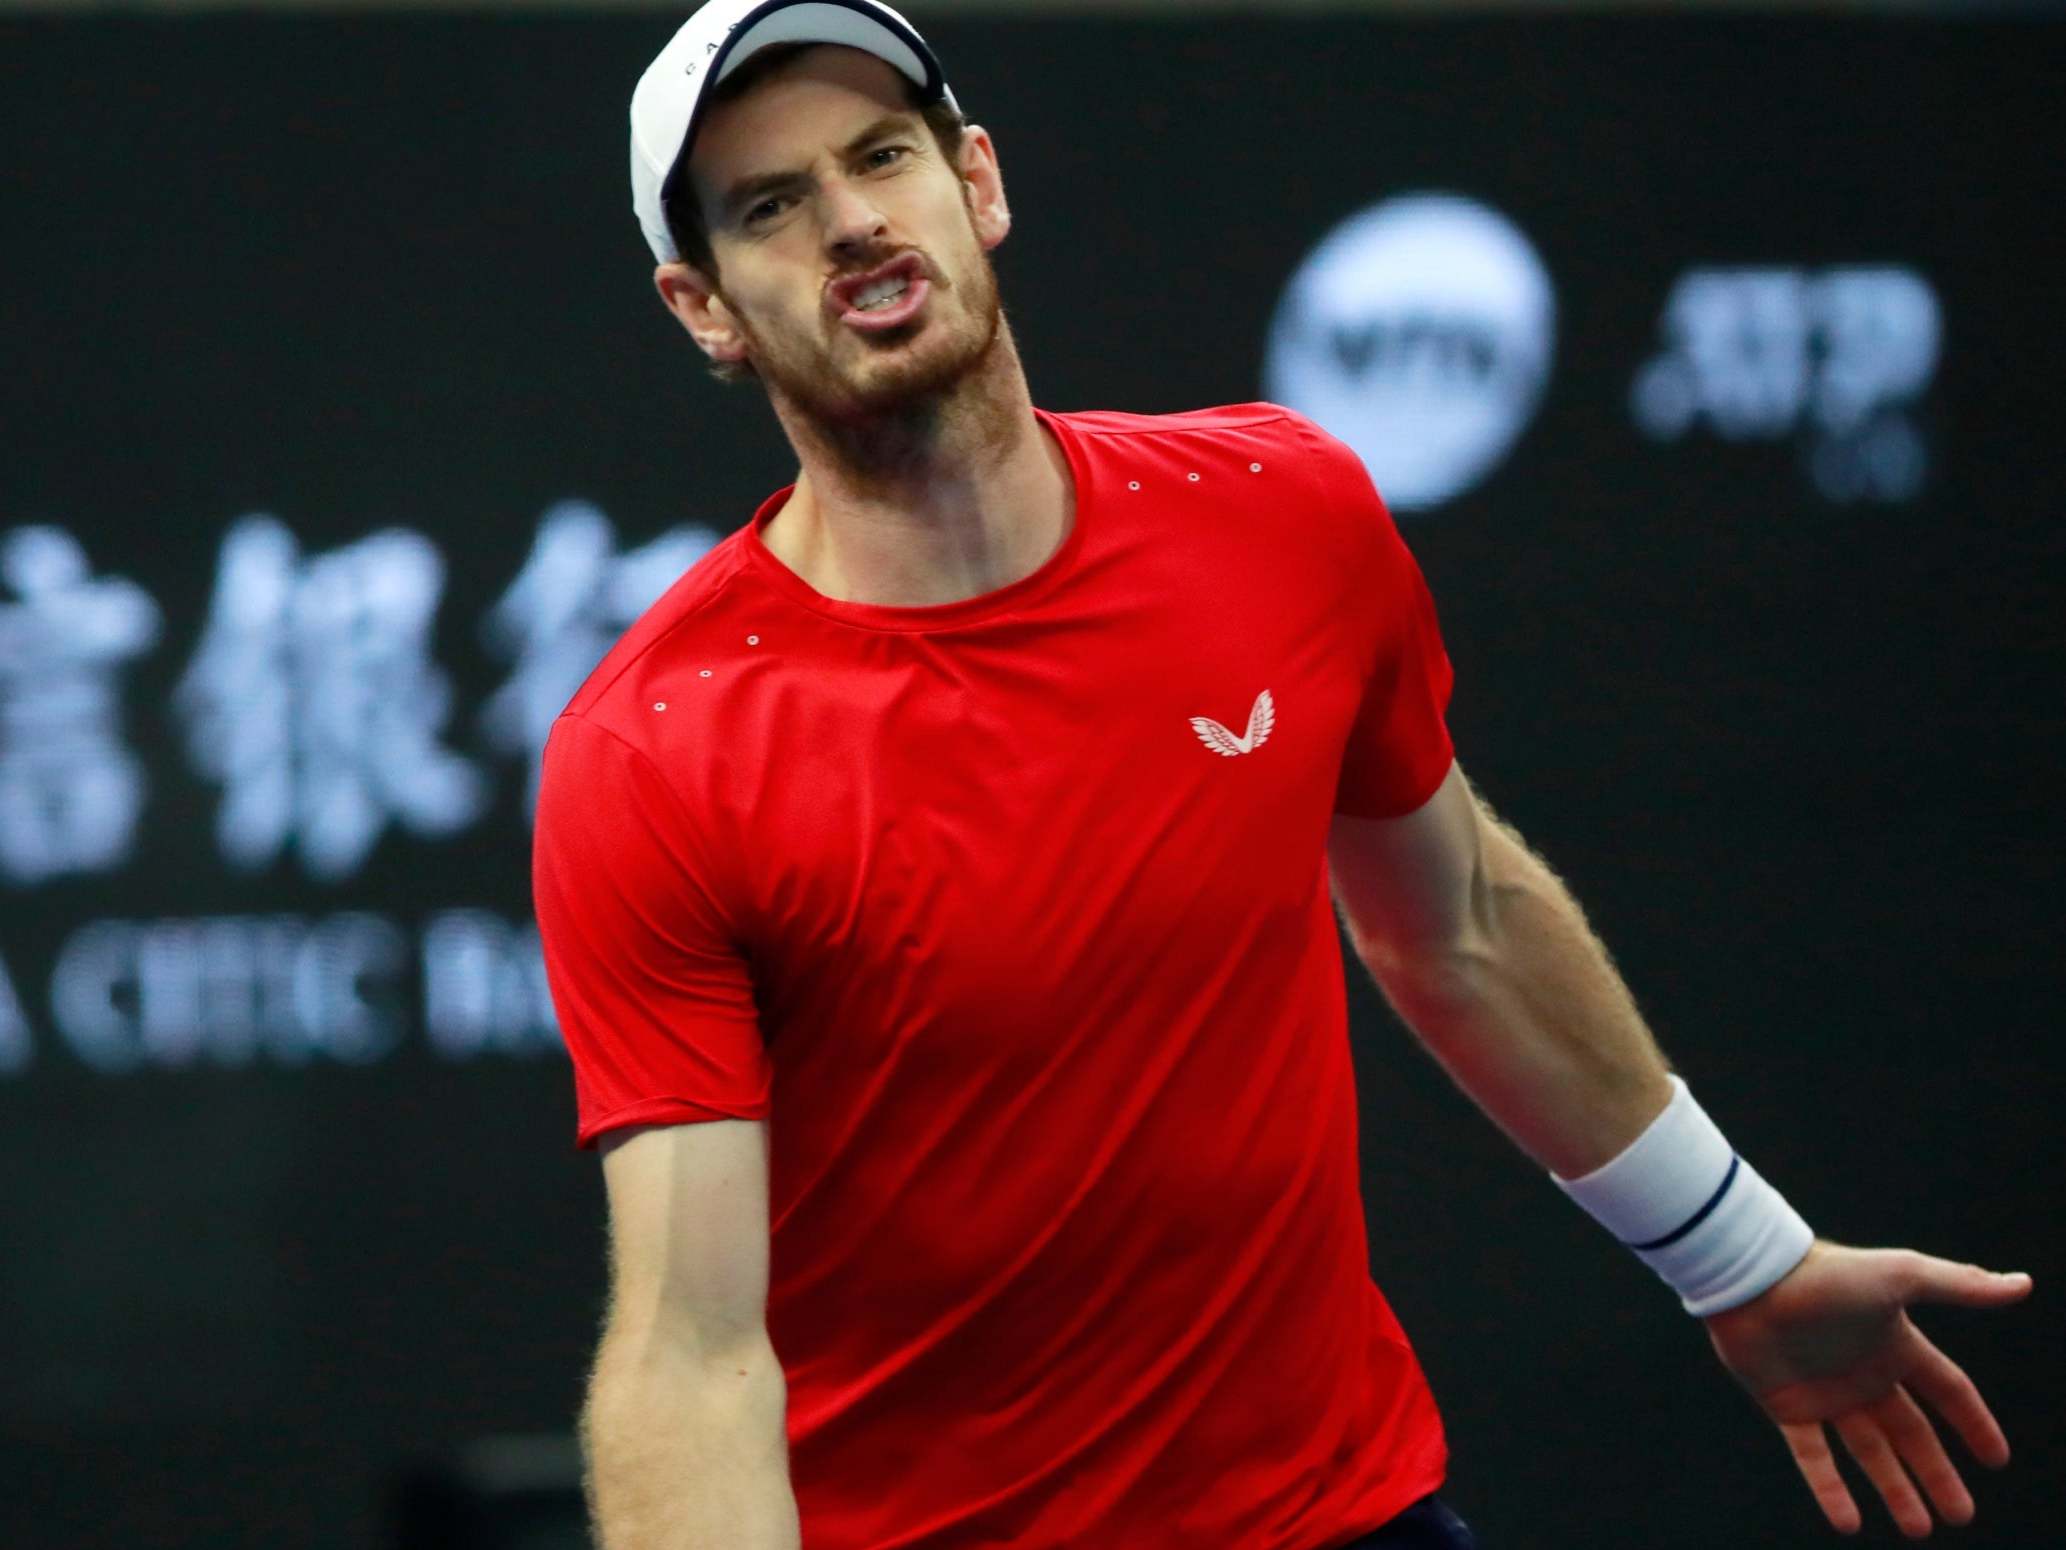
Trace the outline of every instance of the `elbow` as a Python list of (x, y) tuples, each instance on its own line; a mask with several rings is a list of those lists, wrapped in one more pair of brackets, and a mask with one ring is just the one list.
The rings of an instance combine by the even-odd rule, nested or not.
[(1373, 940), (1355, 939), (1359, 959), (1395, 1006), (1464, 1006), (1482, 999), (1496, 975), (1499, 959), (1492, 943), (1467, 933), (1417, 936), (1392, 935)]
[(1351, 944), (1368, 971), (1389, 994), (1410, 986), (1419, 992), (1415, 1000), (1431, 996), (1444, 1000), (1468, 999), (1478, 994), (1496, 970), (1502, 958), (1503, 924), (1524, 888), (1518, 881), (1498, 875), (1481, 853), (1463, 885), (1443, 908), (1393, 915), (1363, 923), (1349, 921)]
[(1453, 797), (1443, 810), (1414, 815), (1404, 826), (1347, 827), (1340, 833), (1334, 878), (1346, 932), (1359, 958), (1388, 994), (1397, 986), (1423, 983), (1446, 996), (1469, 995), (1495, 973), (1510, 954), (1510, 941), (1532, 911), (1531, 899), (1542, 890), (1542, 876), (1520, 838), (1471, 798)]

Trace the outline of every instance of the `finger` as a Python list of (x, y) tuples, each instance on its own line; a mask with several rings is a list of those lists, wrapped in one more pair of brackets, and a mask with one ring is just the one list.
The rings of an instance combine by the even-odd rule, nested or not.
[(2003, 1273), (1990, 1271), (1976, 1265), (1952, 1261), (1912, 1252), (1907, 1265), (1909, 1285), (1904, 1301), (1924, 1301), (1976, 1307), (2000, 1306), (2017, 1301), (2030, 1294), (2035, 1282), (2024, 1272)]
[(1877, 1421), (1869, 1413), (1853, 1411), (1833, 1422), (1852, 1455), (1880, 1495), (1896, 1525), (1910, 1538), (1926, 1537), (1933, 1521)]
[(1899, 1387), (1873, 1410), (1886, 1436), (1909, 1473), (1919, 1482), (1945, 1521), (1961, 1526), (1971, 1521), (1975, 1512), (1974, 1502), (1930, 1422), (1907, 1391)]
[(1919, 1358), (1904, 1377), (1909, 1387), (1927, 1401), (1955, 1429), (1972, 1455), (1988, 1467), (2001, 1468), (2010, 1460), (2009, 1444), (2000, 1426), (1969, 1376), (1917, 1330), (1914, 1337)]
[(1862, 1516), (1850, 1492), (1839, 1473), (1820, 1423), (1781, 1423), (1780, 1429), (1804, 1479), (1832, 1527), (1844, 1534), (1857, 1533), (1862, 1525)]

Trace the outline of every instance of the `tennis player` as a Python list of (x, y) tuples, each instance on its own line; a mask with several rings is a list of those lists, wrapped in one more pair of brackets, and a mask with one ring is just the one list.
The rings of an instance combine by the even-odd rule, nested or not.
[(1445, 1439), (1421, 1366), (1369, 1272), (1337, 918), (1401, 1017), (1491, 1120), (1671, 1286), (1781, 1434), (1831, 1525), (1850, 1532), (1861, 1515), (1832, 1459), (1833, 1430), (1910, 1535), (1975, 1511), (1925, 1405), (1985, 1464), (2006, 1462), (2007, 1442), (1975, 1387), (1908, 1319), (1919, 1300), (1994, 1307), (2027, 1295), (2028, 1277), (1818, 1240), (1670, 1071), (1576, 904), (1463, 777), (1444, 720), (1452, 679), (1428, 591), (1356, 456), (1306, 419), (1264, 402), (1158, 417), (1034, 408), (988, 257), (1012, 223), (992, 137), (962, 119), (931, 49), (899, 15), (872, 0), (714, 0), (647, 69), (632, 100), (634, 198), (665, 304), (723, 376), (758, 378), (801, 469), (626, 633), (552, 730), (537, 821), (535, 891), (552, 986), (576, 1074), (579, 1142), (604, 1153), (613, 1293), (582, 1420), (594, 1517), (606, 1550), (1308, 1550), (1472, 1544), (1444, 1499)]

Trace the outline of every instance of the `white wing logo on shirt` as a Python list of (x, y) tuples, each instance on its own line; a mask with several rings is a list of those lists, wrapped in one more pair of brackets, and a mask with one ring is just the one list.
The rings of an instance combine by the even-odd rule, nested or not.
[(1256, 698), (1248, 719), (1245, 735), (1238, 737), (1217, 721), (1207, 717), (1197, 716), (1190, 718), (1190, 725), (1207, 748), (1224, 756), (1231, 757), (1250, 753), (1266, 741), (1273, 727), (1275, 716), (1273, 698), (1265, 688)]

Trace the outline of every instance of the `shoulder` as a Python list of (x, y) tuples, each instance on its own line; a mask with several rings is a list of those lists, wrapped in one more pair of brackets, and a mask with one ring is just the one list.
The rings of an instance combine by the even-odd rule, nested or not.
[(664, 833), (664, 848), (679, 857), (693, 841), (700, 855), (717, 855), (723, 845), (708, 832), (723, 802), (725, 784), (765, 741), (768, 712), (740, 713), (757, 699), (739, 670), (766, 621), (766, 592), (754, 581), (750, 525), (721, 540), (685, 571), (614, 643), (556, 718), (546, 741), (539, 777), (536, 826), (539, 844), (607, 834), (611, 843), (651, 844)]
[(1107, 410), (1073, 411), (1053, 415), (1086, 440), (1117, 445), (1164, 441), (1195, 447), (1222, 444), (1230, 446), (1261, 444), (1310, 445), (1318, 438), (1334, 440), (1300, 412), (1265, 400), (1154, 415)]
[(655, 674), (668, 672), (684, 636), (722, 606), (742, 568), (748, 532), (744, 527), (718, 543), (687, 569), (615, 642), (566, 705), (564, 714), (577, 716), (622, 736), (644, 719), (633, 713), (650, 697), (644, 691)]
[(1368, 498), (1370, 483), (1359, 457), (1345, 443), (1296, 410), (1264, 400), (1158, 415), (1135, 414), (1116, 411), (1079, 411), (1054, 416), (1079, 437), (1086, 451), (1131, 461), (1164, 458), (1203, 470), (1207, 464), (1246, 466), (1257, 462), (1276, 471), (1303, 474), (1320, 494)]
[(1260, 401), (1154, 415), (1105, 410), (1061, 412), (1054, 416), (1085, 435), (1106, 437), (1185, 436), (1263, 427), (1301, 418), (1296, 412), (1275, 404)]
[[(1076, 436), (1086, 458), (1112, 476), (1148, 479), (1166, 489), (1222, 474), (1236, 477), (1231, 487), (1270, 495), (1259, 503), (1245, 493), (1240, 506), (1251, 515), (1267, 515), (1274, 529), (1290, 524), (1346, 560), (1364, 555), (1373, 537), (1391, 530), (1391, 520), (1359, 455), (1350, 446), (1299, 411), (1266, 400), (1160, 415), (1096, 411), (1055, 416)], [(1257, 472), (1269, 476), (1259, 485), (1249, 479)]]

